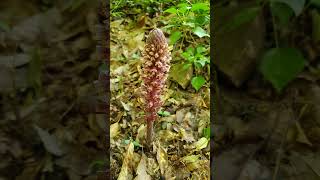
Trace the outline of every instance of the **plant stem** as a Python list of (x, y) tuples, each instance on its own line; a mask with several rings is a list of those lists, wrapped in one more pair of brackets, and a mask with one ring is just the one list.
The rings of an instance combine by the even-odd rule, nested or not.
[(147, 145), (150, 147), (152, 145), (153, 139), (153, 125), (154, 121), (150, 120), (148, 120), (147, 123)]
[(273, 15), (271, 8), (272, 10), (271, 6), (271, 2), (270, 4), (269, 2), (270, 8), (272, 19), (274, 34), (274, 38), (277, 49), (279, 46), (279, 42), (277, 32), (277, 27), (274, 14)]

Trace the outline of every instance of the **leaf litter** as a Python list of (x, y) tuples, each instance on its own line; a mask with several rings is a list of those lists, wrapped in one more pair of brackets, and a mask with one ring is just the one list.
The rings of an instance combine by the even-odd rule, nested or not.
[[(142, 82), (141, 77), (141, 55), (144, 45), (145, 35), (149, 32), (148, 21), (157, 21), (157, 19), (148, 19), (147, 23), (143, 26), (137, 25), (135, 21), (129, 18), (121, 18), (120, 20), (111, 20), (111, 68), (111, 106), (116, 108), (111, 108), (111, 122), (112, 126), (111, 143), (111, 176), (115, 179), (139, 179), (143, 178), (148, 179), (160, 179), (161, 176), (167, 179), (209, 179), (210, 174), (209, 169), (209, 139), (203, 137), (203, 129), (209, 126), (210, 122), (209, 117), (209, 108), (202, 103), (203, 99), (194, 97), (208, 96), (209, 91), (200, 91), (201, 93), (190, 92), (181, 88), (176, 84), (172, 85), (167, 88), (163, 98), (165, 103), (161, 112), (166, 112), (171, 113), (164, 116), (160, 113), (154, 127), (156, 136), (151, 149), (146, 150), (146, 123), (144, 119), (142, 94), (140, 88)], [(130, 156), (137, 156), (138, 163), (133, 166), (128, 165), (127, 158), (134, 158)], [(139, 143), (139, 146), (134, 145), (133, 141)], [(188, 107), (188, 100), (192, 108)], [(126, 141), (131, 141), (127, 146)], [(168, 81), (168, 85), (173, 81)], [(184, 84), (184, 88), (188, 87)]]

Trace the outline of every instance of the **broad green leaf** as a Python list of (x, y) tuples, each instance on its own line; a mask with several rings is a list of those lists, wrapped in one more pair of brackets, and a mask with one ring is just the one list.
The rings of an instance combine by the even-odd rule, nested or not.
[(270, 50), (264, 55), (260, 68), (260, 69), (265, 78), (270, 81), (277, 91), (279, 92), (292, 80), (302, 71), (305, 65), (305, 60), (303, 56), (299, 50), (291, 48), (274, 48)]
[(170, 39), (170, 43), (171, 45), (177, 42), (181, 37), (182, 33), (180, 31), (176, 31), (172, 33), (169, 38)]
[(272, 2), (279, 2), (287, 4), (295, 13), (296, 16), (300, 15), (300, 13), (301, 13), (303, 9), (305, 4), (305, 0), (272, 0)]
[(194, 55), (194, 51), (195, 49), (191, 47), (189, 47), (186, 49), (186, 53), (187, 51), (190, 55)]
[(203, 76), (195, 76), (197, 77), (193, 77), (191, 81), (192, 86), (196, 89), (197, 92), (203, 85), (204, 85), (206, 81)]
[(177, 9), (173, 7), (170, 8), (164, 11), (165, 12), (172, 14), (176, 14), (177, 13)]
[(200, 68), (205, 66), (205, 64), (209, 62), (208, 58), (202, 55), (198, 56), (195, 62), (197, 64), (201, 66), (197, 66)]
[(194, 21), (197, 25), (202, 26), (209, 23), (210, 19), (209, 16), (205, 16), (201, 15), (202, 16), (196, 16), (194, 19)]
[(204, 29), (198, 26), (199, 27), (196, 27), (193, 31), (197, 36), (201, 38), (205, 36), (210, 37), (209, 33), (208, 35), (207, 33)]
[(233, 17), (230, 21), (231, 22), (226, 23), (226, 25), (222, 27), (221, 31), (231, 31), (244, 24), (254, 20), (260, 12), (261, 8), (260, 6), (256, 7), (253, 7), (247, 8), (243, 10)]
[(202, 47), (204, 46), (199, 45), (198, 47), (197, 45), (196, 51), (197, 53), (201, 53), (206, 51), (206, 48)]
[(197, 4), (193, 4), (191, 9), (192, 11), (203, 10), (205, 11), (210, 9), (209, 4), (207, 3), (195, 3)]
[(271, 9), (272, 13), (278, 20), (280, 24), (284, 26), (287, 25), (290, 19), (294, 14), (294, 12), (288, 5), (281, 3), (277, 2), (273, 2), (272, 4), (271, 2)]
[(178, 10), (180, 13), (184, 13), (189, 9), (191, 8), (188, 4), (184, 3), (182, 3), (177, 6), (179, 7)]

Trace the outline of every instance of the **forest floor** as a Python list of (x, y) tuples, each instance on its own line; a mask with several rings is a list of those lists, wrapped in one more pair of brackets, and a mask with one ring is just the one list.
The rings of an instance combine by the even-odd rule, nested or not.
[(98, 82), (99, 68), (102, 63), (99, 52), (96, 51), (97, 38), (96, 27), (98, 23), (98, 1), (85, 2), (69, 1), (69, 3), (62, 1), (29, 1), (9, 0), (0, 2), (0, 84), (1, 97), (0, 138), (0, 179), (4, 180), (63, 179), (77, 180), (82, 179), (96, 179), (97, 170), (102, 170), (106, 162), (105, 132), (106, 124), (106, 116), (102, 114), (95, 114), (95, 108), (101, 101), (101, 89)]
[[(192, 88), (190, 84), (184, 89), (170, 77), (167, 82), (167, 86), (163, 98), (164, 104), (158, 118), (155, 122), (154, 126), (155, 136), (151, 150), (146, 150), (146, 144), (145, 140), (146, 130), (146, 122), (144, 118), (144, 101), (141, 89), (142, 82), (141, 75), (141, 65), (143, 61), (141, 54), (144, 47), (146, 36), (158, 21), (158, 17), (139, 16), (140, 21), (133, 20), (132, 18), (114, 18), (111, 22), (111, 41), (110, 45), (111, 51), (111, 75), (110, 79), (111, 83), (111, 124), (110, 128), (111, 144), (111, 174), (114, 179), (130, 179), (134, 178), (141, 179), (160, 179), (160, 177), (165, 177), (165, 179), (208, 179), (210, 175), (210, 138), (203, 135), (204, 130), (210, 126), (210, 94), (209, 85), (204, 86), (197, 92)], [(177, 55), (173, 52), (173, 59), (177, 59)]]
[[(217, 29), (216, 41), (217, 47), (215, 61), (218, 76), (214, 95), (216, 111), (214, 115), (214, 120), (211, 125), (213, 134), (214, 147), (210, 150), (214, 151), (213, 164), (214, 179), (223, 179), (227, 180), (238, 179), (253, 179), (257, 180), (268, 179), (283, 179), (298, 180), (306, 179), (315, 180), (320, 178), (320, 163), (319, 148), (320, 128), (319, 124), (320, 114), (319, 58), (320, 51), (319, 45), (314, 37), (315, 29), (311, 26), (320, 26), (314, 22), (313, 12), (316, 7), (312, 6), (305, 8), (299, 16), (292, 16), (287, 25), (282, 25), (271, 16), (269, 6), (265, 6), (259, 15), (231, 32), (219, 34)], [(281, 92), (277, 91), (261, 72), (259, 66), (263, 56), (269, 49), (277, 46), (294, 48), (302, 53), (307, 65)], [(236, 5), (226, 3), (214, 8), (216, 20), (213, 25), (218, 29), (228, 22), (228, 15), (223, 17), (219, 15), (225, 13), (231, 15), (237, 12), (245, 11), (247, 7), (261, 7), (256, 5), (251, 6), (246, 2), (241, 1)], [(294, 55), (282, 71), (286, 73), (293, 62)], [(278, 26), (274, 26), (275, 22), (279, 23)]]

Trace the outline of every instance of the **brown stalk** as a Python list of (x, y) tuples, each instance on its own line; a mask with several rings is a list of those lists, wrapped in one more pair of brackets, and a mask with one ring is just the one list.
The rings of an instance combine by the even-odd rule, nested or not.
[(165, 87), (165, 83), (167, 78), (170, 67), (169, 62), (170, 64), (171, 56), (168, 47), (167, 41), (163, 33), (160, 29), (153, 29), (149, 34), (148, 39), (147, 37), (145, 48), (144, 46), (143, 59), (144, 61), (142, 66), (143, 76), (142, 74), (143, 84), (143, 90), (145, 102), (145, 110), (147, 125), (147, 144), (151, 146), (153, 139), (153, 123), (157, 118), (157, 113), (162, 105), (161, 96)]

